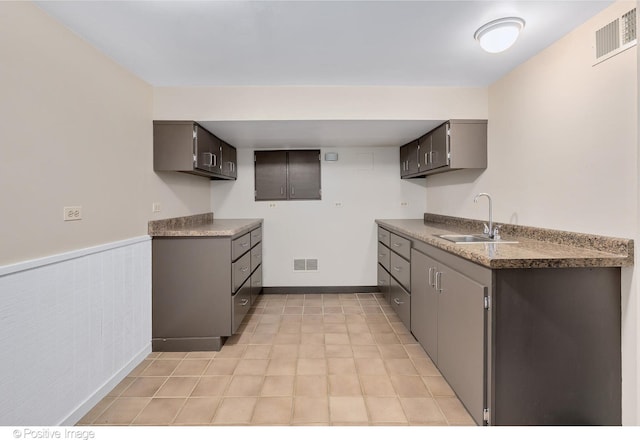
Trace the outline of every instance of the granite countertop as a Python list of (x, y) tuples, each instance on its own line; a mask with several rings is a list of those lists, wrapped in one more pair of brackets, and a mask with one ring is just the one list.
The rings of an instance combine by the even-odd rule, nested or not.
[(262, 225), (262, 219), (214, 219), (212, 213), (202, 214), (154, 221), (150, 221), (148, 227), (148, 232), (150, 236), (155, 237), (230, 237), (242, 234)]
[(442, 234), (476, 234), (482, 232), (482, 221), (429, 214), (425, 214), (425, 219), (380, 219), (375, 222), (392, 232), (396, 232), (423, 242), (491, 269), (522, 268), (581, 267), (625, 267), (633, 265), (633, 240), (514, 225), (504, 224), (501, 233), (502, 239), (518, 241), (518, 243), (489, 243), (457, 244), (436, 236)]

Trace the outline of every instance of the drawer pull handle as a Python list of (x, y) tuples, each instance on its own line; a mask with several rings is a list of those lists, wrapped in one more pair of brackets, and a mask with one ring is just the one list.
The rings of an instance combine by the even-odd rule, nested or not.
[(379, 253), (379, 257), (384, 257), (387, 255), (385, 253), (381, 253), (380, 255)]
[(435, 287), (434, 284), (433, 275), (433, 271), (436, 269), (432, 267), (429, 268), (428, 280), (428, 284), (433, 287)]
[(243, 267), (239, 270), (242, 272), (247, 272), (249, 269), (249, 267)]
[(240, 305), (244, 307), (245, 306), (248, 304), (249, 300), (248, 299), (244, 299), (242, 300)]
[(240, 243), (241, 248), (242, 247), (246, 247), (249, 246), (249, 242), (243, 242), (245, 243)]
[(402, 245), (402, 243), (400, 243), (394, 242), (393, 245), (395, 247), (401, 247)]
[(404, 302), (400, 301), (398, 298), (394, 298), (394, 302), (397, 306), (398, 305), (404, 304)]
[(393, 269), (398, 272), (402, 271), (401, 270), (401, 267), (394, 266)]

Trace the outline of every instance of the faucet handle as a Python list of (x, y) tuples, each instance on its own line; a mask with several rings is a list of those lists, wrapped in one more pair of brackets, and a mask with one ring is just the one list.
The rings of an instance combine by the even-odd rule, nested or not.
[(486, 223), (482, 224), (484, 225), (483, 232), (485, 235), (490, 233), (490, 231), (488, 225)]
[(500, 240), (501, 239), (499, 231), (502, 226), (503, 225), (495, 225), (493, 233), (493, 239), (498, 240)]

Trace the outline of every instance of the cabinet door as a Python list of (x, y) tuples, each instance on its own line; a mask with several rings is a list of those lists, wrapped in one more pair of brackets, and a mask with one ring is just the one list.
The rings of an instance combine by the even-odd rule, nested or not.
[(436, 365), (438, 361), (437, 353), (438, 345), (438, 294), (435, 288), (435, 276), (438, 264), (434, 259), (412, 249), (411, 260), (411, 331), (433, 361)]
[(255, 151), (255, 201), (266, 200), (287, 200), (287, 151)]
[(448, 123), (440, 126), (431, 133), (431, 149), (429, 169), (436, 169), (449, 165), (449, 145), (447, 133)]
[(237, 153), (236, 148), (223, 141), (220, 141), (221, 147), (220, 169), (222, 174), (231, 178), (237, 178)]
[(482, 424), (484, 404), (485, 372), (485, 323), (486, 311), (484, 307), (484, 300), (487, 288), (445, 265), (439, 264), (436, 279), (436, 289), (438, 293), (438, 318), (437, 365), (441, 372), (477, 423)]
[(196, 163), (194, 167), (201, 170), (217, 173), (219, 173), (220, 159), (220, 146), (219, 139), (198, 125), (195, 125), (195, 149)]
[(297, 150), (288, 152), (289, 196), (289, 200), (319, 200), (321, 197), (320, 154), (319, 150)]
[(262, 284), (263, 286), (262, 277), (262, 267), (260, 264), (252, 274), (250, 278), (251, 294), (251, 304), (253, 305), (258, 296), (262, 291)]
[(419, 147), (418, 140), (414, 140), (400, 148), (401, 172), (401, 176), (407, 176), (418, 173), (420, 168), (419, 163), (418, 155)]
[(431, 133), (429, 133), (418, 139), (419, 147), (419, 171), (423, 172), (432, 168), (431, 161), (432, 154), (431, 150), (432, 146), (432, 138)]

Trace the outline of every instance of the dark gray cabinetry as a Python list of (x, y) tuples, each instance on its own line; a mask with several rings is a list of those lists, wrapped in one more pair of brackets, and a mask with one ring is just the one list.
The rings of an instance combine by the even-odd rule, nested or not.
[(231, 179), (237, 179), (237, 149), (224, 141), (220, 141), (221, 148), (220, 149), (220, 170), (221, 174)]
[(254, 156), (255, 168), (255, 201), (268, 200), (287, 200), (288, 196), (287, 185), (287, 151), (256, 151)]
[(192, 121), (153, 121), (154, 171), (178, 171), (208, 177), (212, 179), (233, 179), (237, 178), (236, 163), (236, 148), (224, 142), (198, 124)]
[(412, 241), (410, 329), (478, 424), (503, 425), (617, 425), (621, 424), (620, 291), (620, 268), (488, 269), (420, 241)]
[(471, 279), (454, 269), (414, 249), (412, 253), (412, 272), (414, 276), (412, 282), (411, 331), (429, 355), (477, 423), (482, 424), (485, 405), (485, 337), (486, 319), (485, 298), (487, 294), (487, 287)]
[(410, 317), (411, 266), (410, 262), (411, 254), (411, 242), (407, 239), (392, 233), (382, 228), (378, 227), (378, 264), (377, 271), (379, 291), (384, 294), (385, 298), (398, 314), (398, 315), (403, 322), (409, 329), (411, 316)]
[(417, 139), (400, 147), (400, 158), (401, 176), (409, 176), (417, 173), (420, 171), (419, 152), (419, 144)]
[(482, 169), (487, 167), (487, 120), (450, 120), (414, 141), (400, 147), (401, 165), (401, 178), (409, 178), (422, 177), (432, 174), (459, 169)]
[(254, 156), (255, 166), (255, 201), (288, 200), (320, 200), (321, 194), (320, 150), (291, 150), (285, 151), (278, 150), (274, 151), (256, 151)]
[[(225, 338), (237, 332), (242, 320), (262, 289), (261, 228), (233, 237), (154, 237), (152, 244), (152, 350), (158, 351), (220, 350)], [(257, 241), (251, 246), (251, 238)]]

